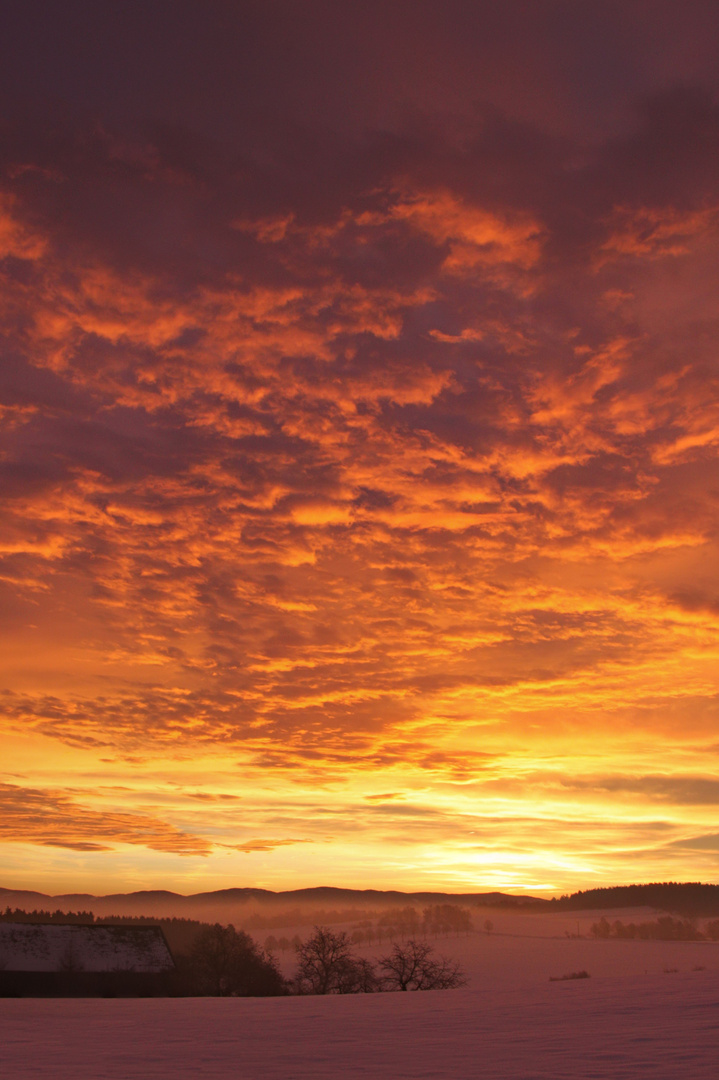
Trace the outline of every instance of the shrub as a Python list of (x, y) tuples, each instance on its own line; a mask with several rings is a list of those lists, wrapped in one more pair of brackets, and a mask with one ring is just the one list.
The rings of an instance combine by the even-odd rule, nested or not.
[(287, 993), (287, 986), (273, 958), (265, 955), (250, 936), (231, 925), (225, 926), (217, 924), (206, 928), (197, 936), (190, 955), (178, 964), (183, 974), (189, 992), (201, 995), (228, 996), (273, 996)]

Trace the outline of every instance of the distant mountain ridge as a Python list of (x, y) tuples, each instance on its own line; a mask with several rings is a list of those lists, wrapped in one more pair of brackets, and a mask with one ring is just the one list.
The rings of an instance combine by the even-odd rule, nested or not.
[(377, 908), (398, 905), (451, 903), (483, 908), (505, 908), (540, 911), (598, 910), (616, 908), (651, 907), (688, 916), (719, 916), (719, 884), (673, 882), (596, 888), (550, 899), (497, 892), (456, 893), (434, 892), (404, 892), (396, 890), (359, 890), (324, 886), (276, 892), (259, 888), (231, 888), (185, 895), (166, 890), (145, 890), (99, 896), (86, 893), (51, 895), (37, 891), (0, 888), (0, 909), (11, 907), (27, 910), (91, 910), (97, 915), (136, 915), (222, 919), (239, 918), (250, 911), (265, 910), (340, 908), (344, 909)]
[(461, 894), (438, 892), (402, 892), (394, 890), (359, 890), (320, 886), (279, 892), (256, 888), (231, 888), (187, 895), (164, 890), (146, 890), (100, 896), (84, 893), (50, 895), (35, 891), (0, 888), (0, 909), (7, 907), (62, 910), (91, 910), (97, 915), (122, 914), (126, 915), (187, 916), (207, 915), (214, 911), (228, 913), (250, 908), (315, 907), (338, 906), (350, 908), (385, 907), (396, 905), (449, 903), (488, 907), (526, 908), (543, 907), (548, 901), (524, 895), (518, 896), (498, 892)]

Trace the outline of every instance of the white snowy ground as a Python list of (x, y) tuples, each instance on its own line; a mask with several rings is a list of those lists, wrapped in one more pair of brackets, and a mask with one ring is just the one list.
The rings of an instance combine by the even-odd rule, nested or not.
[[(0, 1000), (0, 1076), (5, 1080), (336, 1080), (363, 1078), (378, 1080), (474, 1080), (565, 1080), (641, 1080), (715, 1080), (719, 1074), (719, 944), (574, 940), (553, 936), (572, 926), (572, 919), (507, 917), (496, 914), (494, 934), (437, 941), (437, 951), (460, 957), (472, 979), (467, 989), (421, 993), (273, 999)], [(549, 976), (589, 969), (591, 979), (549, 983)]]

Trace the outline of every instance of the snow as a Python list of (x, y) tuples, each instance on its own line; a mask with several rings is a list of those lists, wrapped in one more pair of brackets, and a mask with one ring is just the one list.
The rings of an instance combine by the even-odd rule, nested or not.
[[(495, 914), (495, 932), (436, 941), (437, 951), (461, 959), (472, 979), (467, 989), (421, 993), (265, 999), (6, 999), (0, 1002), (0, 1075), (9, 1080), (353, 1080), (426, 1080), (617, 1080), (715, 1080), (719, 1055), (719, 945), (710, 943), (569, 939), (564, 934), (577, 931), (577, 919), (529, 921)], [(587, 968), (590, 979), (551, 983), (548, 978)], [(597, 919), (596, 912), (580, 915), (581, 934)]]
[(5, 1000), (0, 1011), (0, 1073), (11, 1080), (277, 1080), (353, 1080), (357, 1078), (430, 1080), (515, 1080), (576, 1078), (679, 1080), (714, 1080), (719, 1046), (719, 975), (698, 972), (666, 976), (553, 983), (514, 991), (459, 991), (290, 999)]
[(160, 931), (153, 927), (58, 925), (0, 923), (0, 966), (9, 971), (58, 971), (68, 967), (87, 972), (110, 971), (160, 972), (169, 970), (174, 966), (165, 941)]
[[(719, 974), (719, 942), (648, 941), (615, 939), (597, 940), (590, 935), (590, 926), (604, 915), (612, 922), (618, 918), (626, 923), (655, 920), (658, 912), (651, 908), (533, 915), (497, 912), (475, 914), (475, 924), (480, 927), (488, 916), (494, 927), (490, 934), (481, 931), (467, 936), (429, 938), (436, 952), (459, 960), (469, 977), (471, 991), (510, 989), (542, 984), (554, 977), (586, 969), (593, 978), (659, 975), (674, 967), (683, 973), (699, 966)], [(359, 956), (373, 959), (392, 950), (390, 942), (357, 948)], [(294, 953), (286, 952), (277, 954), (284, 975), (291, 976), (295, 966)], [(304, 927), (282, 931), (290, 936), (296, 932), (306, 938), (312, 929)]]

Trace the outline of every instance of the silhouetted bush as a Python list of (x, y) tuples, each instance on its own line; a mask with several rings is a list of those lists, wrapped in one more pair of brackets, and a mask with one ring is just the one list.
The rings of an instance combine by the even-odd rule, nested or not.
[(220, 996), (274, 996), (288, 993), (287, 984), (272, 957), (264, 954), (250, 936), (231, 925), (225, 926), (217, 924), (207, 927), (196, 937), (190, 956), (177, 956), (179, 992), (199, 995)]

